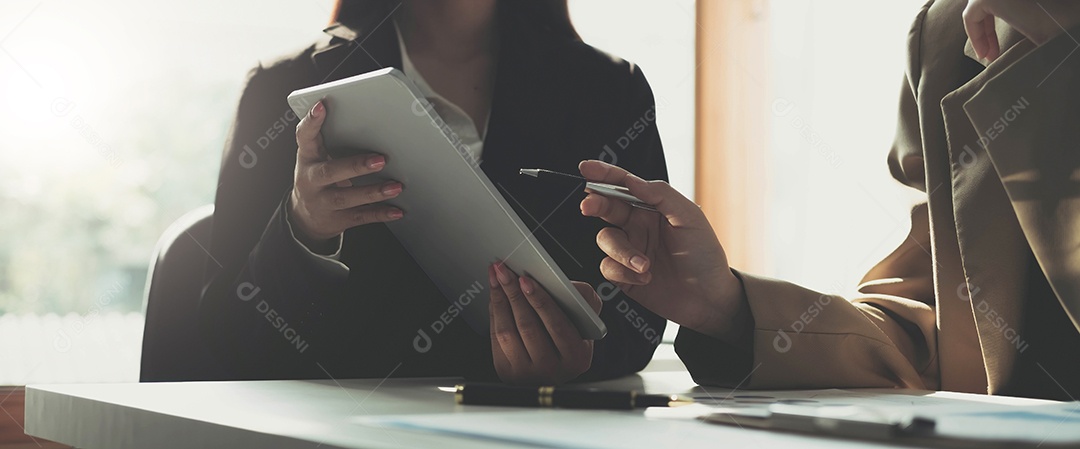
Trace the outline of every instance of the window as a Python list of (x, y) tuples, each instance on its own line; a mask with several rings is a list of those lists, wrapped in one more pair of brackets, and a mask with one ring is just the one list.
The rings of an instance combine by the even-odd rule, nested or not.
[(897, 108), (907, 53), (907, 33), (923, 0), (889, 2), (774, 0), (770, 3), (771, 76), (767, 101), (770, 131), (766, 163), (768, 174), (766, 200), (764, 273), (828, 293), (851, 294), (863, 275), (903, 240), (910, 228), (909, 208), (926, 196), (891, 179), (885, 160), (895, 132)]
[(887, 171), (886, 158), (895, 130), (908, 31), (923, 0), (889, 2), (770, 0), (736, 0), (721, 2), (699, 2), (698, 75), (697, 197), (717, 231), (735, 268), (791, 281), (826, 293), (850, 294), (866, 271), (896, 247), (909, 230), (908, 211), (923, 195), (894, 181)]
[(694, 105), (695, 0), (569, 0), (572, 19), (584, 41), (595, 47), (630, 61), (640, 66), (652, 87), (657, 107), (657, 122), (663, 143), (671, 182), (683, 194), (692, 197), (694, 193)]
[(330, 16), (331, 0), (313, 0), (148, 2), (131, 0), (88, 1), (5, 1), (0, 7), (0, 136), (0, 314), (0, 385), (32, 382), (137, 381), (142, 325), (142, 299), (150, 255), (160, 234), (174, 220), (195, 207), (212, 202), (224, 138), (233, 117), (245, 73), (261, 58), (266, 59), (306, 45), (317, 37)]

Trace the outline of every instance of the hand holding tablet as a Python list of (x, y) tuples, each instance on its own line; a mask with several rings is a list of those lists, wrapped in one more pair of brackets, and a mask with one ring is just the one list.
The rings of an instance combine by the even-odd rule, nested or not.
[(350, 179), (371, 175), (382, 171), (386, 164), (386, 157), (376, 153), (361, 153), (334, 159), (329, 158), (321, 136), (322, 126), (329, 114), (323, 101), (317, 101), (297, 126), (297, 165), (294, 174), (294, 186), (290, 195), (289, 217), (299, 239), (314, 250), (339, 236), (347, 229), (364, 224), (397, 220), (403, 216), (402, 210), (382, 202), (398, 196), (403, 189), (402, 183), (390, 181), (379, 184), (354, 186)]
[(368, 193), (391, 182), (405, 186), (395, 197), (382, 199), (379, 204), (402, 210), (402, 218), (385, 223), (459, 314), (480, 334), (490, 334), (488, 268), (495, 262), (503, 262), (518, 274), (527, 276), (546, 292), (584, 339), (600, 339), (608, 331), (595, 310), (555, 263), (484, 173), (465, 148), (460, 148), (440, 123), (444, 123), (412, 82), (399, 70), (388, 68), (296, 91), (289, 95), (289, 103), (298, 116), (307, 116), (309, 107), (323, 100), (332, 111), (323, 119), (320, 137), (326, 151), (333, 159), (353, 157), (368, 151), (346, 149), (373, 149), (385, 158), (385, 165), (378, 172), (351, 179), (352, 186)]

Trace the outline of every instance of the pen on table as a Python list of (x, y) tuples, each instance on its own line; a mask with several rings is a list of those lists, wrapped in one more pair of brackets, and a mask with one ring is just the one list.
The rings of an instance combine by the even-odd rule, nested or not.
[(551, 407), (581, 409), (605, 409), (626, 410), (650, 407), (673, 407), (691, 404), (694, 400), (674, 395), (647, 394), (631, 390), (606, 390), (563, 388), (550, 386), (529, 387), (494, 384), (460, 384), (455, 387), (455, 399), (458, 404), (467, 405), (479, 405), (525, 407)]
[(657, 212), (655, 208), (629, 193), (629, 191), (626, 187), (603, 183), (589, 181), (580, 176), (543, 169), (520, 169), (519, 174), (541, 179), (549, 180), (570, 179), (585, 183), (585, 188), (591, 192), (604, 196), (621, 200), (637, 208), (650, 211)]
[(908, 414), (897, 415), (882, 412), (873, 408), (847, 405), (843, 406), (811, 406), (780, 404), (772, 404), (767, 409), (753, 408), (716, 413), (701, 417), (705, 421), (711, 423), (757, 428), (839, 436), (845, 437), (880, 440), (890, 440), (900, 437), (923, 437), (932, 436), (936, 429), (936, 423), (934, 419)]

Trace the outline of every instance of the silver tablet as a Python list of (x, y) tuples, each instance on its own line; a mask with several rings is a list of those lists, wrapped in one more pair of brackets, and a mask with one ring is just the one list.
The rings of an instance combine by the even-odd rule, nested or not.
[(606, 333), (606, 326), (575, 288), (495, 187), (415, 85), (399, 69), (387, 68), (295, 91), (288, 96), (290, 107), (302, 118), (316, 101), (326, 98), (329, 113), (322, 130), (325, 147), (334, 155), (333, 149), (371, 150), (385, 155), (388, 162), (382, 173), (355, 179), (354, 183), (368, 184), (393, 179), (404, 183), (402, 195), (389, 202), (405, 211), (405, 218), (386, 224), (450, 302), (479, 334), (487, 334), (489, 327), (488, 300), (488, 266), (501, 259), (517, 273), (532, 276), (557, 301), (584, 338), (600, 340)]

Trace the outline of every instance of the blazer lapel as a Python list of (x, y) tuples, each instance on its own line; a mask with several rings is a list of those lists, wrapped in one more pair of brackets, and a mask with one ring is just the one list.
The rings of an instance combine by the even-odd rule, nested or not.
[[(529, 135), (533, 138), (540, 139), (546, 137), (524, 132), (535, 125), (533, 121), (537, 117), (544, 117), (544, 111), (537, 111), (536, 108), (544, 108), (549, 102), (542, 101), (553, 92), (544, 92), (543, 83), (545, 66), (539, 62), (545, 58), (540, 52), (545, 51), (543, 46), (528, 35), (527, 24), (515, 24), (515, 18), (504, 12), (500, 15), (499, 49), (489, 126), (484, 153), (484, 169), (499, 168), (511, 161), (521, 162), (525, 154), (532, 153), (528, 148), (535, 146), (528, 142), (508, 140), (513, 136)], [(508, 167), (517, 177), (517, 167)]]
[[(969, 299), (980, 341), (986, 371), (989, 392), (993, 393), (1005, 385), (1024, 342), (1020, 339), (1024, 296), (1027, 284), (1028, 247), (992, 160), (986, 152), (988, 137), (974, 127), (962, 106), (982, 88), (986, 81), (994, 76), (1001, 66), (993, 65), (945, 97), (941, 103), (949, 149), (954, 218), (966, 285), (958, 286), (958, 294)], [(1001, 40), (1005, 48), (1017, 40), (1013, 32)]]
[(481, 168), (530, 229), (534, 229), (551, 211), (565, 195), (548, 204), (551, 196), (536, 188), (536, 181), (519, 175), (519, 169), (532, 167), (561, 169), (553, 165), (553, 152), (560, 149), (565, 133), (559, 118), (566, 116), (565, 103), (559, 101), (560, 90), (553, 87), (553, 70), (549, 62), (559, 60), (558, 55), (551, 54), (553, 45), (538, 38), (528, 24), (518, 23), (514, 16), (504, 13), (500, 17), (500, 45), (490, 117), (483, 153)]
[(402, 68), (401, 57), (392, 17), (393, 10), (376, 9), (365, 15), (362, 22), (355, 24), (335, 23), (324, 29), (325, 37), (317, 43), (311, 57), (323, 82), (340, 79), (388, 67)]
[(1080, 102), (1075, 83), (1080, 74), (1080, 62), (1074, 54), (1078, 46), (1071, 38), (1080, 28), (1075, 28), (1038, 48), (1026, 39), (1004, 55), (998, 63), (1005, 68), (964, 106), (974, 125), (994, 133), (986, 139), (986, 151), (995, 166), (1035, 257), (1058, 299), (1076, 327), (1080, 330), (1080, 259), (1076, 256), (1080, 243), (1080, 231), (1075, 224), (1080, 212), (1080, 131), (1075, 124)]

